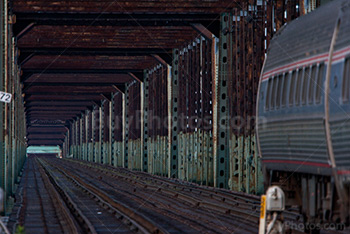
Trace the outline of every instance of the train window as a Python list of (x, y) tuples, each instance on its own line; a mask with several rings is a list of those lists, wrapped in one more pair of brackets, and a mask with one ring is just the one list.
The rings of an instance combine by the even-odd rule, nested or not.
[(308, 81), (310, 80), (310, 76), (311, 76), (309, 67), (306, 67), (304, 71), (303, 83), (302, 88), (302, 104), (305, 105), (306, 103), (307, 91), (308, 83), (309, 83)]
[(323, 90), (323, 86), (322, 82), (324, 73), (324, 64), (322, 64), (324, 63), (320, 64), (318, 70), (317, 79), (316, 86), (317, 84), (316, 91), (316, 103), (320, 103), (321, 99), (321, 90)]
[(273, 81), (271, 93), (270, 102), (270, 107), (272, 110), (275, 106), (276, 96), (277, 83), (278, 79), (275, 77), (272, 79)]
[(293, 71), (292, 72), (290, 85), (289, 96), (289, 105), (291, 106), (293, 105), (294, 93), (296, 81), (296, 72), (295, 70)]
[(283, 74), (280, 74), (277, 78), (277, 83), (276, 98), (276, 108), (279, 108), (280, 107), (281, 99), (282, 86), (283, 78)]
[(347, 58), (344, 65), (343, 79), (342, 90), (342, 96), (343, 102), (345, 102), (349, 101), (350, 83), (350, 58)]
[(289, 83), (289, 75), (291, 75), (287, 72), (286, 74), (285, 72), (284, 78), (282, 93), (282, 107), (285, 107), (286, 106), (287, 98), (287, 91)]
[(313, 65), (311, 69), (311, 75), (309, 83), (309, 88), (308, 103), (311, 104), (313, 103), (314, 99), (314, 92), (316, 80), (316, 69), (317, 69), (316, 65)]
[(300, 99), (301, 87), (302, 79), (303, 71), (304, 70), (300, 69), (299, 68), (298, 73), (296, 86), (295, 97), (295, 104), (298, 105), (300, 104)]
[(266, 96), (265, 105), (265, 109), (268, 110), (269, 108), (270, 101), (271, 91), (272, 82), (272, 78), (270, 77), (268, 80), (267, 89)]

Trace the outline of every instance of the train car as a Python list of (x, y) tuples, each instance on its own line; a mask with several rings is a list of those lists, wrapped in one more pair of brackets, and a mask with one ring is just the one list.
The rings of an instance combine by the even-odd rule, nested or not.
[(283, 189), (286, 196), (286, 207), (298, 206), (303, 214), (306, 223), (349, 223), (350, 165), (350, 0), (335, 0), (319, 8), (313, 12), (298, 18), (283, 27), (271, 41), (260, 80), (257, 103), (257, 135), (259, 152), (263, 162), (265, 186), (276, 185)]

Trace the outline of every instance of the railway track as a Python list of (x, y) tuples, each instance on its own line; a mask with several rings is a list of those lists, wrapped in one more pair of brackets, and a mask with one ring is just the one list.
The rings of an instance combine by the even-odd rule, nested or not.
[(53, 188), (50, 183), (47, 183), (47, 177), (42, 172), (41, 168), (32, 160), (27, 160), (27, 169), (24, 175), (24, 184), (22, 194), (22, 205), (18, 213), (17, 221), (17, 225), (22, 225), (26, 224), (26, 233), (51, 233), (53, 232), (48, 230), (55, 230), (55, 233), (60, 233), (72, 231), (72, 232), (77, 231), (74, 225), (72, 227), (71, 223), (63, 223), (66, 219), (68, 214), (62, 201)]
[[(233, 191), (206, 186), (201, 185), (176, 179), (171, 179), (160, 176), (151, 175), (147, 173), (137, 171), (133, 171), (123, 168), (117, 168), (104, 164), (104, 165), (92, 163), (85, 161), (68, 159), (69, 162), (78, 163), (88, 169), (93, 168), (96, 173), (102, 173), (113, 177), (116, 179), (122, 179), (134, 184), (140, 184), (140, 180), (150, 188), (166, 191), (174, 194), (174, 196), (179, 196), (175, 191), (180, 191), (179, 193), (184, 194), (186, 198), (190, 197), (189, 200), (194, 200), (193, 197), (198, 197), (205, 198), (208, 200), (201, 202), (197, 200), (199, 206), (210, 208), (214, 209), (222, 213), (231, 213), (231, 215), (238, 215), (238, 219), (244, 218), (249, 221), (255, 223), (259, 217), (260, 211), (260, 198), (259, 196)], [(303, 223), (303, 218), (296, 208), (284, 211), (284, 218), (289, 221), (291, 221), (295, 224)], [(252, 210), (247, 219), (247, 211)], [(243, 214), (239, 212), (243, 210)]]
[[(22, 194), (22, 204), (17, 217), (18, 223), (13, 227), (11, 227), (12, 231), (16, 230), (16, 226), (24, 226), (26, 233), (127, 233), (168, 233), (167, 231), (159, 229), (156, 224), (150, 222), (147, 218), (141, 217), (136, 214), (130, 217), (116, 209), (97, 194), (56, 168), (49, 165), (39, 159), (28, 159), (27, 169), (24, 175), (24, 184)], [(119, 206), (119, 209), (125, 211), (125, 208)]]
[(66, 200), (71, 211), (74, 215), (81, 226), (85, 229), (83, 233), (107, 233), (122, 232), (161, 233), (168, 233), (159, 229), (156, 224), (151, 222), (144, 217), (139, 216), (135, 213), (133, 216), (129, 215), (127, 207), (119, 206), (111, 202), (108, 202), (105, 196), (88, 184), (85, 183), (78, 178), (71, 176), (69, 172), (51, 166), (40, 160), (41, 165), (45, 168), (46, 174), (50, 177), (51, 181)]
[[(19, 224), (24, 225), (26, 233), (112, 233), (116, 232), (133, 233), (257, 233), (260, 208), (260, 202), (258, 196), (209, 187), (148, 174), (110, 166), (69, 159), (53, 159), (33, 158), (28, 160), (27, 169), (24, 173), (24, 181), (27, 186), (23, 186), (23, 204), (19, 214)], [(291, 219), (296, 218), (293, 212), (287, 213)], [(37, 213), (30, 213), (31, 209)]]
[[(63, 190), (65, 185), (59, 185), (70, 182), (76, 187), (79, 187), (85, 193), (89, 193), (91, 197), (98, 198), (101, 206), (110, 209), (109, 212), (119, 212), (128, 217), (132, 218), (133, 222), (138, 223), (146, 224), (145, 220), (140, 220), (146, 217), (149, 225), (144, 233), (195, 233), (199, 232), (212, 233), (222, 233), (235, 232), (256, 233), (257, 229), (259, 208), (257, 199), (250, 200), (246, 198), (230, 198), (228, 194), (222, 193), (221, 200), (216, 196), (217, 192), (211, 191), (191, 189), (192, 185), (185, 185), (174, 182), (163, 181), (158, 177), (159, 184), (155, 183), (151, 178), (146, 176), (142, 179), (134, 176), (132, 172), (127, 176), (116, 175), (112, 170), (109, 174), (107, 169), (95, 168), (89, 165), (83, 165), (81, 162), (56, 159), (40, 159), (40, 164), (45, 168), (46, 174), (51, 175), (57, 182), (57, 183)], [(67, 184), (66, 193), (70, 189)], [(140, 232), (141, 228), (134, 228), (136, 230)], [(196, 193), (192, 193), (198, 191), (198, 198)]]

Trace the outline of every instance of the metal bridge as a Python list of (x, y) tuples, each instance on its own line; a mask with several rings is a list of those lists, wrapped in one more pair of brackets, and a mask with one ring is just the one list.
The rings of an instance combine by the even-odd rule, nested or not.
[[(302, 0), (274, 1), (257, 0), (241, 1), (224, 0), (190, 1), (179, 0), (143, 1), (95, 1), (89, 0), (71, 1), (21, 0), (11, 1), (2, 0), (1, 5), (1, 24), (0, 91), (12, 93), (12, 102), (6, 103), (0, 102), (0, 119), (2, 131), (0, 131), (0, 187), (4, 188), (7, 194), (6, 213), (11, 211), (14, 196), (26, 157), (26, 147), (31, 146), (59, 146), (63, 157), (114, 166), (214, 187), (258, 195), (263, 191), (261, 165), (256, 148), (254, 122), (258, 81), (266, 52), (271, 38), (284, 24), (312, 10), (321, 1), (308, 1), (309, 5)], [(53, 170), (45, 160), (40, 160), (41, 172)], [(28, 169), (40, 166), (31, 161)]]

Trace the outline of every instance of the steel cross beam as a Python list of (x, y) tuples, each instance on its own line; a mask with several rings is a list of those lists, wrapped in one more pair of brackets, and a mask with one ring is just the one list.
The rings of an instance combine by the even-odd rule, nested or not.
[[(30, 54), (34, 53), (36, 55), (67, 55), (78, 56), (99, 55), (122, 56), (141, 56), (154, 54), (161, 55), (167, 55), (171, 57), (171, 48), (116, 48), (110, 49), (112, 48), (73, 48), (41, 47), (24, 47), (20, 48), (21, 54), (26, 57)], [(20, 61), (24, 61), (22, 57), (20, 57)]]
[(192, 14), (133, 14), (132, 16), (128, 14), (123, 14), (105, 13), (107, 14), (91, 13), (87, 14), (82, 13), (78, 14), (60, 13), (24, 13), (25, 12), (16, 13), (17, 22), (35, 22), (35, 25), (73, 25), (102, 26), (152, 26), (156, 25), (161, 26), (188, 26), (192, 22), (211, 23), (219, 18), (217, 14), (206, 14), (202, 13)]
[(42, 74), (124, 74), (136, 72), (142, 72), (142, 69), (82, 69), (78, 70), (68, 69), (23, 69), (24, 74), (33, 74), (37, 73)]

